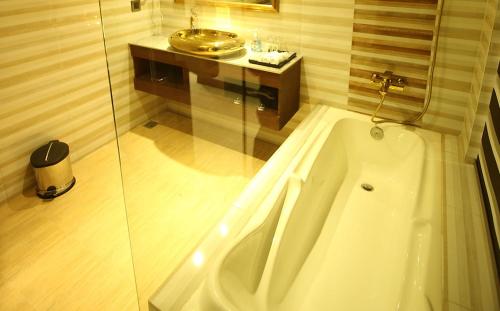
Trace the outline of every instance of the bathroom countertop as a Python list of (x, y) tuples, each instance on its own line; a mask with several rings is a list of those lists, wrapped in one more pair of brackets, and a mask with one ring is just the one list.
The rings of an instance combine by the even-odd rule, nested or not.
[[(149, 37), (143, 38), (133, 42), (130, 42), (129, 44), (153, 49), (166, 51), (174, 53), (188, 55), (193, 57), (205, 59), (209, 59), (214, 61), (238, 66), (277, 74), (281, 74), (302, 58), (302, 56), (297, 53), (297, 56), (284, 66), (280, 68), (275, 68), (254, 64), (248, 62), (249, 54), (248, 52), (243, 55), (239, 55), (238, 57), (210, 58), (182, 52), (175, 49), (171, 47), (168, 41), (168, 37), (164, 36), (151, 36)], [(247, 52), (249, 49), (246, 45)]]

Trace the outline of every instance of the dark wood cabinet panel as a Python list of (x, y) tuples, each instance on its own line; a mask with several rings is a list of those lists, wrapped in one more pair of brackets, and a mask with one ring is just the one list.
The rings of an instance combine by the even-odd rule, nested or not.
[[(271, 72), (264, 67), (260, 70), (256, 68), (249, 68), (213, 59), (196, 57), (191, 55), (130, 44), (130, 49), (134, 64), (135, 76), (134, 81), (135, 89), (150, 93), (187, 104), (191, 104), (189, 71), (198, 75), (197, 82), (206, 85), (232, 91), (241, 94), (247, 122), (255, 122), (263, 126), (279, 131), (293, 116), (299, 107), (300, 91), (300, 73), (301, 59), (296, 60), (286, 70)], [(244, 99), (248, 96), (256, 97), (265, 106), (265, 110), (259, 110), (257, 105), (249, 103)]]

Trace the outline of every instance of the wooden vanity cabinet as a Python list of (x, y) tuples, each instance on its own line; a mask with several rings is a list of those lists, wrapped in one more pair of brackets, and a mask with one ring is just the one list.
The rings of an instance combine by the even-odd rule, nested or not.
[[(238, 81), (237, 85), (241, 86), (242, 101), (248, 121), (254, 119), (263, 126), (279, 131), (293, 116), (299, 107), (300, 91), (300, 67), (301, 59), (294, 60), (292, 64), (288, 66), (283, 70), (268, 69), (267, 67), (253, 65), (252, 68), (226, 60), (203, 58), (169, 50), (163, 50), (130, 44), (130, 48), (134, 66), (134, 83), (135, 89), (153, 94), (189, 105), (191, 101), (190, 92), (189, 71), (198, 74), (197, 82), (219, 88), (225, 88), (229, 85), (226, 81)], [(261, 111), (254, 105), (247, 104), (246, 97), (252, 94), (250, 86), (264, 86), (276, 89), (273, 93), (277, 94), (276, 104)]]

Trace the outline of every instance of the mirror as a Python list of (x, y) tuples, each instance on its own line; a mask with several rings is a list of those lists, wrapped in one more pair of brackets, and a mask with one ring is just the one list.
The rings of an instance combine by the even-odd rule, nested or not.
[[(236, 7), (254, 10), (267, 11), (279, 11), (279, 0), (200, 0), (196, 3), (202, 3), (217, 6)], [(186, 0), (175, 0), (176, 3), (184, 3)]]

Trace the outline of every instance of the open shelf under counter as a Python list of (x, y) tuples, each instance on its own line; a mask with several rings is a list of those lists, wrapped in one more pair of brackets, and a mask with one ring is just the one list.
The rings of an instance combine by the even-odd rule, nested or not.
[[(129, 44), (134, 63), (135, 76), (134, 83), (136, 89), (181, 102), (187, 104), (191, 104), (189, 72), (191, 72), (201, 77), (197, 82), (219, 88), (224, 88), (228, 85), (241, 85), (235, 93), (241, 92), (242, 103), (245, 107), (246, 122), (255, 122), (271, 129), (280, 130), (293, 116), (299, 107), (300, 89), (301, 56), (299, 55), (281, 68), (275, 68), (248, 63), (248, 54), (244, 53), (232, 58), (207, 58), (181, 52), (170, 47), (167, 37), (159, 36), (152, 36)], [(273, 102), (261, 101), (267, 105), (263, 111), (259, 111), (256, 105), (245, 100), (250, 89), (254, 94), (256, 87), (271, 91)]]
[(152, 80), (150, 76), (146, 75), (141, 75), (143, 76), (134, 77), (134, 85), (135, 89), (155, 95), (172, 99), (182, 103), (189, 104), (190, 102), (190, 94), (189, 89), (186, 89), (184, 85), (180, 85), (166, 81), (158, 81)]

